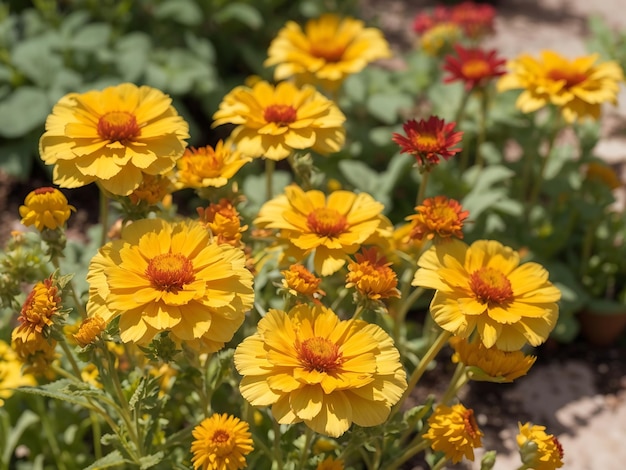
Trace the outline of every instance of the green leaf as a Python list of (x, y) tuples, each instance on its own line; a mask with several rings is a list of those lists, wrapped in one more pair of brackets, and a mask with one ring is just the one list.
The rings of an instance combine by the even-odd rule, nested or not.
[(0, 103), (0, 136), (8, 138), (15, 138), (21, 136), (43, 124), (49, 112), (51, 107), (46, 94), (44, 90), (35, 87), (25, 86), (19, 88)]
[(225, 7), (220, 10), (212, 17), (219, 25), (233, 20), (241, 23), (253, 30), (259, 29), (263, 24), (263, 18), (260, 12), (251, 5), (239, 2), (229, 2)]
[(366, 105), (368, 112), (374, 117), (387, 124), (395, 124), (398, 120), (398, 116), (401, 110), (411, 107), (413, 103), (413, 99), (409, 94), (399, 93), (381, 92), (371, 95), (367, 100)]
[(148, 469), (156, 465), (162, 461), (165, 454), (161, 451), (155, 454), (144, 456), (140, 458), (140, 470)]
[(82, 406), (86, 408), (91, 408), (91, 405), (83, 395), (88, 395), (95, 396), (104, 394), (101, 390), (92, 389), (78, 390), (75, 383), (67, 379), (61, 379), (54, 382), (36, 387), (23, 387), (19, 389), (22, 392), (48, 397), (75, 404)]
[(59, 36), (53, 32), (18, 43), (13, 50), (11, 54), (11, 58), (12, 64), (30, 80), (40, 87), (47, 87), (53, 80), (56, 73), (63, 68), (63, 61), (60, 55), (52, 50), (59, 45)]
[(360, 190), (371, 194), (375, 189), (378, 183), (379, 178), (379, 174), (373, 170), (365, 163), (359, 160), (341, 160), (338, 164), (340, 170), (350, 184)]
[(36, 423), (39, 422), (39, 418), (36, 413), (35, 413), (27, 409), (22, 411), (17, 422), (7, 434), (6, 437), (6, 441), (4, 445), (4, 450), (1, 462), (8, 464), (12, 454), (19, 441), (21, 436), (27, 428)]
[(85, 26), (72, 36), (70, 46), (75, 50), (94, 51), (98, 49), (107, 47), (112, 30), (111, 25), (104, 23), (93, 23)]
[(161, 19), (172, 20), (186, 26), (193, 26), (201, 24), (204, 18), (204, 15), (202, 10), (197, 3), (192, 0), (169, 0), (157, 5), (154, 11), (155, 17)]
[[(20, 180), (25, 180), (29, 176), (37, 149), (36, 143), (29, 139), (20, 139), (16, 140), (7, 141), (4, 145), (0, 145), (0, 168), (9, 175), (16, 177)], [(2, 120), (2, 116), (0, 116), (0, 121)]]
[(100, 470), (115, 467), (123, 467), (128, 463), (126, 460), (118, 450), (114, 450), (114, 451), (106, 455), (94, 462), (88, 467), (84, 470)]
[(118, 71), (125, 80), (132, 82), (138, 81), (148, 65), (152, 45), (150, 37), (146, 33), (136, 32), (124, 36), (117, 41), (115, 58)]

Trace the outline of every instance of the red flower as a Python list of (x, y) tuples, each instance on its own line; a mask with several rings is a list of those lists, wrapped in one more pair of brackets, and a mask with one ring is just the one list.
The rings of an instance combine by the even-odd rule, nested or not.
[(392, 140), (400, 146), (402, 153), (408, 153), (415, 156), (418, 164), (427, 167), (438, 164), (440, 156), (446, 160), (453, 156), (461, 150), (460, 148), (451, 148), (460, 141), (464, 132), (453, 132), (457, 122), (445, 123), (444, 120), (432, 115), (427, 121), (425, 120), (409, 120), (403, 126), (406, 136), (397, 133), (393, 133)]
[(494, 26), (495, 10), (491, 5), (485, 4), (477, 4), (471, 1), (466, 1), (451, 8), (449, 15), (449, 20), (462, 28), (466, 36), (472, 39), (479, 39), (494, 32)]
[(419, 13), (415, 18), (413, 24), (413, 30), (418, 34), (422, 34), (436, 25), (442, 23), (450, 22), (450, 13), (448, 8), (444, 6), (437, 6), (432, 13)]
[(504, 67), (505, 59), (496, 58), (496, 50), (486, 50), (478, 48), (470, 48), (466, 49), (459, 45), (455, 45), (454, 47), (458, 57), (446, 55), (443, 69), (451, 74), (443, 80), (448, 83), (460, 80), (464, 81), (466, 90), (470, 90), (478, 86), (482, 86), (491, 79), (506, 74)]

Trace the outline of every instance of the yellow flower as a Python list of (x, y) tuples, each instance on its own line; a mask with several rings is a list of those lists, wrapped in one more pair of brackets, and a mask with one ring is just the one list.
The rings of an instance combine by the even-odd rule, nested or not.
[(481, 380), (497, 382), (511, 382), (516, 379), (527, 374), (528, 371), (535, 362), (537, 356), (526, 355), (521, 351), (501, 351), (495, 347), (487, 348), (479, 341), (470, 343), (465, 339), (457, 337), (452, 337), (449, 341), (455, 352), (452, 357), (452, 362), (457, 363), (462, 363), (466, 366), (472, 368), (471, 378), (474, 380)]
[(439, 405), (428, 419), (428, 431), (422, 436), (431, 441), (431, 446), (434, 451), (441, 451), (454, 463), (460, 462), (464, 457), (472, 461), (474, 460), (474, 449), (482, 446), (481, 439), (483, 435), (476, 422), (473, 410), (465, 408), (462, 404), (456, 404), (451, 407)]
[(115, 240), (102, 247), (90, 263), (88, 277), (90, 292), (87, 308), (89, 316), (100, 315), (107, 323), (118, 316), (122, 342), (148, 343), (158, 332), (170, 331), (175, 341), (208, 352), (218, 351), (230, 339), (243, 321), (245, 312), (251, 307), (253, 300), (252, 275), (245, 267), (245, 258), (242, 251), (225, 244), (218, 244), (202, 224), (195, 222), (169, 223), (160, 219), (144, 219), (130, 224), (123, 229), (120, 240)]
[(200, 222), (206, 226), (210, 231), (213, 237), (216, 237), (218, 243), (226, 243), (238, 247), (241, 243), (242, 232), (248, 228), (247, 225), (241, 226), (241, 219), (239, 213), (230, 201), (223, 198), (217, 203), (211, 203), (207, 208), (197, 208)]
[(146, 86), (139, 87), (128, 82), (99, 91), (95, 90), (84, 93), (71, 93), (61, 98), (46, 120), (46, 130), (39, 142), (40, 156), (47, 165), (54, 165), (53, 181), (61, 187), (74, 188), (97, 182), (106, 190), (117, 195), (128, 195), (141, 184), (143, 173), (154, 175), (166, 173), (174, 167), (176, 159), (183, 155), (186, 144), (184, 140), (189, 137), (187, 124), (171, 105), (171, 99), (159, 90)]
[(322, 279), (317, 277), (302, 265), (300, 264), (291, 264), (288, 270), (280, 271), (284, 278), (281, 283), (283, 287), (293, 296), (302, 295), (304, 296), (325, 295), (323, 291), (319, 289)]
[(245, 456), (253, 450), (253, 443), (248, 423), (228, 414), (214, 414), (210, 417), (205, 419), (191, 431), (194, 439), (191, 445), (191, 450), (193, 454), (192, 461), (194, 470), (237, 470), (247, 467)]
[(63, 226), (69, 218), (72, 211), (76, 211), (75, 207), (68, 204), (66, 197), (57, 189), (49, 187), (41, 187), (30, 192), (26, 197), (23, 205), (19, 207), (19, 213), (22, 218), (21, 223), (26, 226), (34, 225), (38, 231), (42, 231), (46, 228), (53, 230)]
[(244, 376), (240, 384), (241, 394), (254, 406), (271, 406), (274, 417), (281, 425), (302, 422), (315, 431), (336, 438), (345, 433), (353, 422), (360, 426), (375, 426), (383, 423), (388, 417), (392, 406), (399, 400), (407, 386), (406, 375), (400, 361), (400, 356), (389, 335), (377, 325), (358, 320), (340, 320), (334, 312), (325, 307), (300, 304), (289, 311), (271, 310), (259, 321), (257, 333), (244, 339), (235, 351), (234, 362), (238, 372)]
[(82, 321), (77, 332), (72, 335), (77, 344), (84, 347), (90, 344), (103, 332), (106, 327), (106, 323), (103, 318), (96, 314), (96, 315), (89, 317)]
[(586, 172), (586, 179), (590, 181), (599, 182), (611, 190), (614, 190), (622, 186), (620, 178), (612, 167), (603, 162), (590, 162), (587, 167)]
[(263, 63), (266, 67), (277, 65), (274, 75), (276, 81), (294, 77), (297, 83), (311, 83), (330, 90), (336, 90), (347, 76), (360, 72), (368, 63), (391, 56), (389, 46), (381, 31), (375, 28), (366, 28), (362, 21), (349, 17), (341, 18), (333, 14), (326, 14), (316, 19), (309, 20), (303, 29), (295, 22), (289, 21), (272, 42), (268, 51), (268, 59)]
[(415, 207), (416, 214), (407, 217), (406, 220), (411, 221), (411, 231), (409, 237), (421, 240), (425, 238), (429, 240), (434, 240), (439, 242), (454, 237), (462, 239), (463, 235), (462, 229), (465, 221), (469, 214), (469, 211), (463, 211), (461, 206), (458, 201), (442, 196), (435, 196), (437, 197), (425, 199), (421, 205)]
[(22, 364), (17, 355), (11, 348), (9, 344), (4, 341), (0, 340), (0, 407), (4, 406), (4, 399), (8, 399), (18, 387), (25, 386), (35, 386), (36, 382), (34, 378), (31, 374), (23, 374), (21, 370)]
[(349, 262), (348, 269), (348, 273), (346, 277), (346, 288), (350, 288), (355, 287), (361, 296), (373, 300), (378, 300), (391, 297), (400, 297), (400, 292), (397, 288), (397, 275), (392, 269), (384, 256), (379, 256), (377, 249), (373, 247), (370, 249), (363, 249), (362, 253), (355, 254), (356, 261)]
[(462, 35), (462, 29), (456, 24), (449, 22), (445, 22), (436, 25), (427, 31), (420, 37), (419, 42), (422, 49), (430, 56), (438, 56), (452, 50), (452, 46), (458, 42)]
[(278, 229), (278, 241), (288, 245), (286, 256), (292, 256), (299, 261), (309, 254), (314, 252), (314, 270), (323, 276), (331, 275), (340, 269), (348, 259), (348, 255), (355, 253), (363, 244), (376, 244), (380, 239), (390, 236), (391, 224), (382, 214), (384, 206), (365, 193), (356, 193), (341, 190), (333, 192), (326, 197), (321, 191), (316, 190), (304, 191), (296, 185), (290, 185), (285, 189), (285, 193), (267, 202), (262, 206), (254, 223), (260, 228)]
[(237, 87), (225, 96), (218, 110), (214, 115), (213, 127), (225, 124), (237, 124), (231, 136), (238, 149), (245, 155), (252, 157), (262, 157), (274, 160), (286, 159), (293, 151), (310, 149), (321, 154), (326, 154), (339, 151), (344, 144), (345, 132), (343, 125), (346, 118), (336, 105), (308, 84), (300, 89), (288, 82), (281, 82), (275, 87), (264, 81), (259, 81), (251, 88), (243, 86)]
[(160, 202), (161, 202), (170, 194), (171, 188), (170, 189), (171, 183), (169, 179), (160, 175), (154, 175), (144, 174), (139, 186), (129, 194), (129, 198), (132, 204), (137, 205), (143, 202), (149, 205), (155, 205)]
[(545, 432), (545, 426), (518, 423), (519, 429), (519, 433), (516, 439), (518, 445), (521, 458), (525, 468), (536, 470), (553, 470), (563, 466), (563, 450), (561, 445), (556, 437)]
[(336, 460), (332, 457), (328, 457), (316, 465), (316, 470), (344, 470), (344, 462), (341, 458)]
[(57, 357), (55, 350), (57, 341), (50, 338), (46, 338), (40, 333), (34, 330), (30, 331), (17, 327), (12, 332), (11, 341), (11, 345), (21, 362), (26, 365), (24, 372), (38, 376), (43, 376), (50, 380), (55, 379), (55, 372), (49, 367)]
[(523, 54), (516, 59), (508, 62), (509, 73), (498, 80), (498, 90), (524, 89), (517, 100), (516, 105), (523, 113), (531, 113), (551, 103), (559, 109), (567, 123), (571, 123), (583, 117), (599, 118), (602, 104), (606, 102), (616, 104), (619, 90), (619, 82), (624, 80), (623, 73), (617, 62), (609, 61), (597, 64), (598, 54), (579, 57), (571, 61), (550, 50), (543, 50), (539, 60), (527, 54)]
[(23, 305), (18, 318), (19, 324), (18, 329), (27, 335), (33, 332), (46, 335), (54, 321), (54, 317), (59, 314), (61, 307), (61, 299), (58, 287), (52, 276), (43, 281), (36, 283), (27, 297)]
[(520, 258), (518, 253), (496, 241), (480, 240), (469, 246), (458, 240), (453, 240), (448, 243), (433, 246), (420, 257), (417, 271), (411, 284), (436, 290), (430, 306), (431, 316), (440, 327), (460, 337), (468, 338), (476, 329), (484, 345), (487, 349), (495, 345), (503, 351), (519, 350), (527, 342), (534, 346), (544, 343), (554, 327), (558, 317), (558, 302), (561, 296), (560, 292), (548, 279), (548, 272), (539, 264), (531, 262), (520, 265)]
[(234, 176), (241, 167), (252, 159), (242, 155), (239, 151), (219, 140), (215, 147), (209, 145), (198, 148), (188, 148), (183, 155), (177, 162), (176, 185), (178, 189), (191, 188), (221, 187), (227, 184), (228, 180)]

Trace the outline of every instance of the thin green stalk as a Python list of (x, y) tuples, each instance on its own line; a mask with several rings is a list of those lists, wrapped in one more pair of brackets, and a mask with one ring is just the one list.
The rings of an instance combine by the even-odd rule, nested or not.
[(108, 228), (109, 208), (109, 203), (108, 198), (102, 188), (100, 188), (100, 208), (99, 206), (100, 214), (99, 213), (102, 230), (101, 235), (100, 246), (102, 246), (106, 243), (107, 239)]
[(307, 426), (305, 433), (305, 441), (302, 450), (297, 468), (298, 470), (302, 470), (304, 467), (309, 454), (310, 446), (313, 437), (314, 431)]
[(581, 250), (581, 256), (579, 278), (583, 279), (587, 273), (589, 263), (593, 250), (594, 243), (595, 239), (595, 233), (600, 222), (600, 220), (597, 220), (587, 226), (583, 240), (583, 244)]
[(49, 417), (50, 415), (45, 408), (44, 404), (43, 397), (37, 395), (36, 401), (42, 428), (48, 442), (48, 444), (54, 459), (56, 468), (63, 470), (67, 468), (63, 462), (60, 449), (57, 441), (57, 437), (53, 431)]
[(406, 399), (412, 392), (414, 388), (426, 370), (428, 366), (445, 345), (451, 335), (450, 332), (443, 330), (421, 359), (418, 365), (411, 375), (407, 388), (398, 403), (393, 407), (392, 414), (401, 409), (403, 404)]
[[(465, 90), (460, 104), (455, 117), (454, 121), (459, 127), (464, 117), (466, 108), (466, 107), (473, 90)], [(461, 173), (466, 170), (469, 165), (469, 153), (465, 147), (462, 150), (460, 161), (460, 167)]]
[(399, 308), (396, 312), (395, 319), (396, 324), (400, 325), (404, 323), (407, 314), (411, 307), (421, 296), (425, 291), (425, 289), (421, 287), (418, 287), (411, 292), (404, 300), (401, 304)]
[[(482, 90), (481, 95), (481, 102), (479, 119), (477, 140), (476, 141), (476, 158), (475, 165), (481, 170), (484, 165), (484, 157), (481, 150), (482, 145), (486, 139), (486, 130), (488, 102), (488, 95), (486, 90)], [(476, 172), (477, 179), (480, 172)]]
[(422, 437), (419, 433), (397, 458), (391, 461), (390, 463), (383, 467), (386, 470), (395, 470), (401, 466), (404, 463), (414, 456), (428, 448), (430, 446), (430, 442), (422, 438)]
[(416, 199), (416, 206), (419, 206), (423, 201), (425, 197), (426, 192), (426, 188), (428, 181), (430, 173), (430, 170), (426, 170), (421, 174), (422, 176), (422, 181), (421, 181)]
[(272, 200), (273, 195), (273, 178), (275, 167), (275, 161), (270, 159), (265, 158), (265, 166), (266, 188), (266, 201)]
[(467, 383), (469, 379), (466, 372), (466, 368), (463, 363), (459, 362), (451, 379), (447, 389), (443, 396), (441, 400), (441, 404), (448, 405), (453, 399), (457, 394), (460, 389)]
[(273, 424), (274, 435), (273, 448), (273, 459), (277, 466), (277, 470), (283, 470), (284, 464), (283, 465), (282, 452), (280, 446), (281, 441), (281, 437), (280, 424), (276, 420), (272, 420)]
[(352, 320), (355, 320), (359, 319), (359, 318), (365, 309), (364, 304), (363, 302), (359, 302), (359, 303), (356, 308), (352, 318)]
[(440, 470), (445, 467), (444, 466), (449, 460), (446, 456), (444, 456), (430, 469), (433, 470)]

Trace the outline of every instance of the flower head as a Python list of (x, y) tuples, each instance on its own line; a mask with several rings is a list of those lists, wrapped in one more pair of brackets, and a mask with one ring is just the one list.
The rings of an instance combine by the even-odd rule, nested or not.
[(103, 246), (90, 263), (88, 277), (90, 288), (87, 309), (89, 316), (100, 315), (107, 323), (119, 316), (120, 335), (123, 342), (149, 343), (159, 332), (169, 331), (177, 344), (183, 343), (195, 349), (202, 347), (204, 352), (217, 351), (230, 339), (243, 321), (245, 312), (251, 307), (253, 299), (252, 275), (245, 267), (245, 258), (242, 250), (212, 240), (209, 231), (199, 222), (169, 223), (160, 219), (142, 219), (123, 228), (120, 240), (115, 240)]
[(525, 375), (536, 360), (536, 356), (526, 355), (521, 351), (502, 351), (495, 347), (486, 348), (481, 341), (468, 342), (465, 338), (453, 337), (449, 340), (455, 352), (452, 357), (452, 362), (457, 363), (461, 363), (468, 367), (472, 368), (471, 378), (474, 380), (481, 380), (497, 382), (511, 382), (520, 377)]
[(598, 54), (579, 57), (571, 61), (552, 51), (543, 50), (539, 60), (525, 54), (507, 63), (510, 72), (498, 80), (498, 90), (524, 89), (517, 99), (516, 105), (522, 112), (529, 113), (551, 104), (558, 108), (566, 122), (571, 123), (579, 119), (587, 117), (599, 119), (602, 103), (616, 103), (620, 84), (624, 79), (623, 72), (616, 61), (608, 61), (597, 64)]
[(160, 175), (156, 175), (144, 174), (141, 182), (138, 187), (131, 192), (128, 197), (133, 205), (138, 205), (143, 202), (149, 206), (151, 206), (163, 201), (171, 191), (171, 182), (167, 177)]
[(476, 330), (487, 349), (495, 345), (503, 351), (518, 351), (527, 342), (534, 346), (544, 343), (554, 327), (558, 317), (558, 301), (562, 294), (548, 279), (548, 272), (539, 264), (532, 262), (521, 264), (518, 253), (496, 241), (478, 240), (469, 246), (458, 240), (453, 240), (448, 243), (433, 246), (420, 257), (412, 284), (436, 290), (430, 306), (430, 312), (435, 322), (444, 329), (466, 339)]
[(611, 190), (614, 190), (622, 186), (620, 178), (612, 167), (603, 162), (590, 162), (587, 166), (585, 176), (586, 180), (600, 183)]
[(37, 384), (34, 378), (31, 374), (23, 374), (21, 370), (22, 364), (14, 350), (4, 341), (0, 340), (0, 407), (4, 406), (4, 399), (8, 399), (18, 387), (25, 386), (33, 386)]
[(250, 161), (249, 157), (244, 156), (237, 150), (220, 140), (214, 147), (209, 145), (198, 148), (191, 147), (186, 149), (182, 157), (177, 161), (176, 186), (180, 188), (192, 188), (221, 187), (227, 184), (228, 180), (233, 177), (244, 164)]
[(43, 281), (36, 283), (27, 297), (23, 305), (18, 318), (19, 324), (18, 329), (27, 335), (35, 332), (43, 335), (47, 335), (50, 328), (53, 324), (56, 316), (60, 315), (61, 305), (61, 299), (59, 289), (57, 284), (52, 276)]
[(106, 326), (106, 322), (98, 314), (91, 317), (88, 317), (80, 323), (78, 330), (73, 336), (73, 338), (82, 348), (92, 343), (104, 330)]
[(430, 56), (438, 56), (451, 50), (453, 44), (458, 42), (462, 35), (462, 29), (457, 25), (451, 22), (442, 22), (435, 25), (423, 33), (423, 34), (419, 39), (419, 46)]
[(481, 439), (483, 435), (476, 422), (473, 410), (465, 408), (461, 403), (451, 406), (439, 405), (428, 419), (428, 431), (422, 436), (431, 441), (431, 446), (434, 451), (441, 451), (454, 463), (460, 462), (464, 457), (472, 461), (474, 460), (474, 449), (482, 446)]
[(18, 327), (13, 329), (11, 337), (11, 345), (20, 361), (25, 365), (24, 372), (30, 374), (37, 376), (43, 376), (51, 380), (55, 377), (55, 372), (49, 367), (57, 357), (55, 350), (58, 341), (51, 338), (46, 338), (35, 330), (29, 331)]
[(420, 240), (424, 239), (440, 241), (447, 240), (453, 237), (463, 239), (463, 234), (462, 230), (465, 219), (469, 216), (469, 211), (463, 211), (459, 202), (453, 199), (449, 199), (444, 196), (435, 196), (437, 197), (425, 199), (422, 204), (415, 208), (416, 214), (407, 217), (406, 220), (411, 222), (410, 238)]
[(518, 423), (519, 429), (519, 433), (516, 439), (522, 461), (526, 468), (531, 468), (535, 470), (553, 470), (563, 466), (563, 449), (558, 439), (554, 436), (545, 432), (545, 426), (533, 425), (529, 423), (522, 424)]
[(346, 77), (361, 71), (370, 62), (391, 56), (389, 47), (380, 30), (373, 28), (366, 28), (362, 21), (348, 17), (342, 18), (333, 14), (325, 14), (318, 18), (310, 20), (306, 23), (304, 30), (295, 22), (289, 21), (272, 42), (268, 51), (268, 59), (264, 62), (265, 66), (277, 65), (273, 78), (278, 81), (294, 77), (298, 83), (307, 83), (318, 84), (327, 89), (334, 90), (338, 88)]
[(71, 93), (61, 98), (46, 120), (46, 130), (39, 142), (40, 156), (47, 165), (54, 165), (53, 181), (61, 187), (74, 188), (97, 182), (106, 190), (117, 195), (128, 195), (141, 184), (143, 173), (155, 175), (165, 173), (173, 168), (176, 160), (183, 154), (186, 144), (185, 139), (189, 137), (187, 124), (171, 105), (171, 99), (159, 90), (146, 86), (139, 87), (129, 82), (98, 91), (94, 90), (84, 93)]
[(449, 20), (460, 27), (469, 39), (478, 40), (494, 32), (494, 21), (496, 12), (493, 6), (483, 3), (476, 3), (472, 1), (465, 1), (451, 7), (449, 13)]
[(342, 190), (336, 191), (327, 196), (318, 190), (304, 191), (296, 185), (290, 185), (285, 189), (285, 193), (267, 202), (262, 206), (254, 223), (261, 229), (278, 229), (277, 239), (288, 246), (286, 256), (292, 256), (299, 261), (309, 254), (314, 252), (314, 263), (315, 271), (323, 276), (331, 275), (340, 269), (348, 261), (348, 256), (356, 252), (363, 244), (376, 244), (378, 238), (386, 237), (390, 226), (389, 221), (382, 215), (383, 205), (365, 193), (356, 193)]
[(305, 150), (310, 149), (323, 155), (339, 151), (344, 144), (345, 132), (343, 125), (345, 117), (336, 105), (308, 84), (299, 89), (293, 83), (281, 82), (275, 87), (264, 81), (259, 81), (250, 88), (245, 86), (238, 86), (225, 96), (214, 116), (213, 127), (228, 123), (236, 125), (231, 136), (238, 149), (246, 156), (267, 158), (273, 160), (281, 160), (287, 158), (295, 150)]
[(392, 140), (400, 146), (402, 153), (408, 153), (414, 155), (418, 165), (428, 168), (439, 163), (440, 158), (447, 160), (461, 150), (460, 148), (451, 148), (461, 141), (463, 132), (454, 132), (456, 122), (446, 123), (444, 120), (432, 115), (428, 120), (420, 120), (419, 122), (413, 119), (403, 124), (403, 128), (406, 136), (396, 133), (393, 134)]
[(360, 426), (374, 426), (383, 423), (388, 417), (392, 406), (399, 400), (407, 386), (406, 374), (400, 362), (400, 356), (390, 336), (377, 325), (358, 320), (340, 320), (334, 312), (322, 306), (310, 307), (302, 303), (288, 312), (271, 309), (259, 322), (257, 332), (247, 338), (237, 347), (234, 357), (235, 366), (243, 378), (240, 384), (241, 394), (254, 406), (271, 406), (274, 417), (281, 424), (303, 422), (314, 431), (337, 438), (348, 430), (352, 422)]
[(212, 203), (205, 208), (199, 207), (197, 210), (199, 217), (199, 221), (209, 229), (213, 237), (216, 237), (218, 243), (225, 243), (236, 247), (241, 245), (242, 232), (248, 229), (247, 225), (242, 226), (240, 214), (230, 200), (223, 198), (217, 203)]
[(380, 255), (376, 247), (368, 249), (363, 248), (362, 253), (355, 254), (355, 260), (348, 264), (348, 273), (346, 277), (346, 287), (349, 288), (355, 287), (358, 293), (364, 297), (373, 300), (378, 300), (391, 297), (400, 297), (400, 292), (397, 288), (398, 279), (396, 274), (391, 268), (385, 257)]
[(192, 461), (194, 470), (237, 470), (247, 467), (245, 456), (253, 450), (253, 443), (248, 423), (228, 414), (214, 414), (210, 417), (205, 419), (192, 430), (193, 441), (191, 445), (191, 450), (193, 454)]
[(456, 81), (462, 81), (468, 91), (478, 87), (483, 87), (491, 80), (506, 73), (503, 67), (507, 60), (496, 57), (496, 50), (486, 50), (479, 48), (464, 48), (458, 44), (454, 46), (457, 56), (449, 55), (445, 57), (443, 68), (450, 75), (444, 78), (444, 83), (450, 83)]
[(344, 470), (344, 461), (340, 459), (335, 459), (332, 457), (328, 457), (322, 461), (318, 463), (315, 470)]
[(75, 207), (70, 205), (62, 192), (55, 188), (47, 187), (41, 187), (30, 192), (26, 197), (23, 205), (19, 207), (19, 213), (22, 218), (21, 223), (26, 226), (34, 225), (38, 231), (43, 231), (45, 228), (53, 230), (63, 226), (69, 218), (72, 211), (76, 211)]
[(321, 296), (325, 295), (324, 291), (319, 289), (322, 279), (317, 277), (301, 264), (291, 264), (287, 270), (280, 271), (283, 276), (282, 285), (291, 295), (296, 296), (301, 295), (306, 297)]

